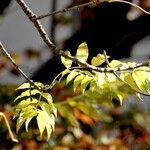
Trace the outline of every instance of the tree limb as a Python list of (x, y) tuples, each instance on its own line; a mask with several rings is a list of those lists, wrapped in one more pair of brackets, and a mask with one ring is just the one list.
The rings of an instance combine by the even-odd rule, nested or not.
[(98, 5), (103, 2), (110, 2), (108, 3), (118, 2), (128, 4), (133, 6), (140, 10), (146, 14), (150, 15), (150, 12), (147, 11), (141, 7), (131, 2), (130, 2), (123, 0), (94, 0), (90, 1), (90, 2), (79, 5), (74, 6), (69, 8), (61, 9), (63, 10), (53, 11), (55, 12), (45, 14), (37, 17), (36, 19), (39, 20), (44, 18), (47, 17), (54, 15), (68, 12), (74, 10), (78, 10), (83, 7), (95, 5)]
[(117, 71), (129, 71), (139, 67), (146, 66), (150, 67), (150, 62), (146, 62), (139, 64), (137, 64), (133, 66), (126, 67), (124, 66), (116, 68), (102, 68), (93, 66), (85, 62), (82, 62), (80, 61), (76, 58), (72, 56), (67, 55), (65, 52), (57, 48), (56, 45), (53, 44), (50, 40), (41, 24), (36, 18), (37, 18), (36, 16), (29, 8), (23, 0), (16, 0), (17, 2), (20, 6), (24, 12), (28, 17), (29, 19), (33, 24), (39, 33), (42, 39), (49, 48), (50, 49), (52, 49), (52, 51), (60, 56), (62, 56), (69, 59), (73, 61), (74, 63), (79, 64), (83, 67), (89, 70), (93, 70), (99, 72), (108, 72), (112, 73)]
[(4, 47), (0, 41), (0, 49), (6, 56), (10, 61), (18, 72), (32, 85), (37, 89), (40, 90), (39, 87), (37, 87), (31, 79), (29, 79), (27, 75), (23, 72), (21, 68), (18, 67), (20, 66), (18, 66), (10, 55)]

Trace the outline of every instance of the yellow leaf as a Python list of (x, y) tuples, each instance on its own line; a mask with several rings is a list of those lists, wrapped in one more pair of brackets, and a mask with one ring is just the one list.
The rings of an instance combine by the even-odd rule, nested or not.
[(93, 66), (100, 66), (101, 64), (105, 62), (105, 56), (101, 54), (96, 55), (98, 56), (92, 58), (91, 63)]
[(150, 78), (150, 76), (149, 78), (150, 74), (149, 72), (147, 77), (147, 72), (142, 71), (134, 70), (132, 74), (132, 76), (136, 84), (140, 90), (146, 92), (146, 93), (150, 93), (150, 82), (149, 84), (150, 81), (147, 79)]
[(39, 127), (39, 129), (41, 137), (44, 131), (46, 126), (45, 121), (45, 113), (42, 112), (44, 111), (39, 110), (38, 113), (38, 115), (36, 119), (37, 119), (38, 129)]
[(76, 57), (78, 59), (82, 62), (86, 62), (88, 58), (88, 48), (86, 43), (85, 42), (81, 44), (80, 44), (77, 50)]
[(118, 66), (123, 65), (126, 64), (122, 62), (117, 60), (113, 60), (109, 63), (110, 67), (114, 68), (115, 67), (120, 67)]
[[(62, 56), (61, 55), (61, 60), (62, 62), (66, 68), (70, 68), (72, 64), (72, 60), (69, 59)], [(69, 51), (65, 51), (65, 52), (69, 57), (71, 55)]]

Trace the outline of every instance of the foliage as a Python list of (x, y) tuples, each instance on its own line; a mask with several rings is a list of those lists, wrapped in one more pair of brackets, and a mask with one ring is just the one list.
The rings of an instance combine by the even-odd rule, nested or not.
[[(135, 126), (136, 124), (141, 131), (145, 126), (145, 118), (139, 113), (143, 113), (132, 107), (130, 111), (125, 111), (118, 105), (118, 101), (122, 104), (124, 99), (126, 99), (131, 95), (136, 95), (141, 101), (141, 95), (145, 95), (150, 96), (150, 63), (137, 64), (133, 62), (127, 62), (127, 63), (116, 60), (108, 61), (109, 55), (108, 57), (105, 51), (103, 54), (98, 54), (90, 60), (91, 64), (88, 63), (88, 47), (86, 43), (82, 43), (78, 48), (75, 56), (73, 57), (69, 51), (64, 52), (55, 46), (49, 39), (41, 24), (38, 20), (53, 14), (66, 12), (75, 8), (79, 9), (80, 7), (87, 6), (92, 6), (100, 4), (100, 1), (93, 0), (88, 3), (59, 11), (54, 12), (51, 14), (40, 16), (36, 16), (28, 7), (24, 1), (16, 0), (17, 2), (33, 24), (39, 33), (46, 45), (55, 53), (61, 56), (61, 60), (66, 69), (59, 74), (50, 85), (44, 85), (38, 82), (34, 82), (30, 79), (27, 76), (19, 67), (20, 60), (18, 56), (14, 55), (14, 59), (7, 51), (0, 42), (0, 49), (6, 56), (16, 69), (29, 83), (24, 83), (17, 88), (18, 95), (14, 101), (13, 117), (16, 122), (16, 130), (17, 132), (25, 125), (26, 132), (29, 132), (31, 138), (34, 134), (40, 133), (40, 137), (36, 136), (36, 141), (42, 141), (46, 136), (49, 143), (45, 148), (61, 149), (68, 147), (71, 149), (122, 149), (126, 150), (133, 147), (132, 146), (131, 142), (134, 142), (134, 137), (137, 141), (136, 135), (131, 134), (132, 129), (136, 130)], [(73, 89), (71, 93), (67, 88), (67, 93), (70, 92), (69, 95), (64, 95), (62, 99), (58, 98), (53, 95), (53, 88), (55, 88), (56, 84), (61, 82), (64, 77), (66, 85), (69, 88)], [(101, 122), (101, 136), (100, 138), (88, 135), (87, 131), (94, 131), (90, 128), (99, 121)], [(12, 140), (18, 142), (13, 136), (7, 117), (4, 112), (0, 112), (0, 117), (4, 119)], [(118, 135), (113, 135), (111, 139), (107, 136), (108, 131), (112, 130), (117, 127)], [(4, 58), (0, 64), (0, 70), (4, 69), (7, 65), (7, 62)], [(149, 14), (149, 13), (136, 5), (122, 0), (118, 1), (129, 4), (134, 6), (146, 13)], [(32, 122), (37, 124), (33, 131), (28, 127), (31, 120)], [(127, 139), (130, 135), (131, 138), (127, 144), (121, 138), (125, 136)], [(55, 123), (56, 125), (56, 137), (55, 135), (49, 140), (55, 129)], [(32, 56), (40, 57), (40, 53), (35, 53)], [(141, 136), (137, 136), (139, 139), (147, 132), (144, 133), (140, 132)], [(132, 118), (128, 115), (133, 113)], [(85, 131), (84, 126), (89, 129)], [(148, 145), (146, 140), (144, 144)], [(27, 54), (31, 53), (30, 49)], [(62, 123), (65, 127), (60, 126)], [(73, 66), (74, 62), (77, 66)], [(149, 141), (149, 134), (147, 134), (148, 138)], [(11, 114), (9, 118), (11, 121)], [(32, 149), (31, 147), (26, 149)], [(15, 58), (17, 62), (14, 61)], [(57, 116), (57, 111), (59, 115)]]
[[(150, 148), (149, 140), (150, 136), (149, 129), (149, 113), (144, 111), (139, 105), (134, 104), (130, 104), (122, 106), (118, 105), (115, 107), (99, 107), (100, 112), (99, 113), (99, 117), (94, 121), (90, 116), (83, 113), (77, 110), (74, 110), (74, 114), (78, 122), (80, 122), (80, 127), (73, 127), (65, 118), (58, 114), (55, 128), (55, 132), (47, 142), (38, 135), (38, 131), (36, 123), (33, 118), (27, 133), (23, 129), (17, 136), (19, 143), (14, 143), (8, 139), (9, 134), (1, 119), (0, 130), (0, 147), (6, 149), (11, 149), (16, 148), (21, 149), (25, 148), (26, 149), (40, 149), (44, 150), (49, 149), (57, 150), (58, 149), (62, 150), (69, 149), (73, 149), (77, 150), (79, 149), (83, 150), (87, 148), (91, 150), (95, 149), (99, 149), (103, 150), (108, 149), (114, 147), (117, 149), (121, 149), (126, 148), (127, 150), (136, 148), (138, 150), (144, 149), (145, 150)], [(55, 102), (56, 103), (60, 102), (65, 104), (66, 99), (70, 98), (75, 96), (73, 91), (71, 94), (71, 88), (66, 89), (63, 83), (58, 84), (60, 85), (55, 86), (51, 92)], [(9, 111), (9, 114), (5, 107), (5, 114), (9, 120), (9, 122), (14, 131), (15, 121), (11, 119)]]
[[(35, 117), (36, 117), (37, 123), (40, 133), (41, 137), (43, 133), (46, 128), (47, 134), (47, 139), (49, 139), (51, 134), (54, 130), (55, 123), (55, 119), (57, 116), (57, 111), (55, 107), (52, 102), (52, 98), (50, 94), (41, 92), (36, 89), (28, 83), (25, 83), (16, 89), (21, 90), (25, 90), (14, 100), (20, 102), (16, 105), (14, 113), (14, 118), (17, 117), (17, 125), (16, 123), (17, 129), (16, 128), (17, 132), (18, 132), (22, 125), (25, 123), (25, 127), (27, 132), (28, 130), (28, 126), (31, 120)], [(40, 83), (35, 83), (35, 85), (43, 87), (42, 86), (44, 85)]]
[[(57, 115), (57, 110), (60, 115), (68, 120), (71, 125), (79, 128), (79, 123), (75, 114), (79, 111), (90, 117), (95, 120), (102, 116), (102, 112), (98, 109), (97, 105), (106, 106), (113, 106), (112, 100), (115, 99), (119, 100), (121, 104), (129, 95), (137, 95), (141, 100), (140, 94), (150, 95), (150, 88), (149, 84), (150, 80), (150, 68), (141, 66), (132, 70), (122, 71), (116, 73), (115, 71), (111, 72), (101, 72), (90, 70), (85, 69), (80, 65), (75, 67), (71, 67), (73, 62), (69, 59), (61, 57), (62, 63), (65, 65), (66, 69), (58, 75), (55, 79), (53, 83), (56, 83), (56, 79), (60, 82), (63, 77), (65, 77), (66, 85), (73, 87), (73, 92), (79, 91), (78, 96), (66, 98), (64, 102), (53, 102), (51, 94), (41, 91), (45, 87), (42, 83), (34, 82), (35, 86), (25, 83), (16, 89), (21, 91), (20, 95), (16, 97), (15, 102), (16, 104), (14, 114), (14, 118), (17, 117), (17, 133), (23, 124), (25, 124), (26, 131), (28, 131), (28, 126), (30, 121), (36, 116), (37, 123), (41, 137), (45, 129), (47, 132), (47, 140), (49, 139), (51, 134), (54, 130), (55, 122)], [(75, 57), (81, 61), (81, 62), (86, 63), (88, 58), (88, 48), (86, 43), (82, 43), (78, 49)], [(123, 68), (135, 66), (135, 62), (129, 63), (131, 62), (126, 63), (116, 60), (112, 60), (109, 64), (105, 64), (114, 69), (114, 70), (119, 67)], [(97, 56), (92, 58), (91, 63), (94, 66), (100, 66), (106, 63), (108, 57), (103, 54), (98, 54)], [(70, 55), (70, 52), (67, 51), (66, 54)], [(39, 89), (35, 88), (36, 85)]]

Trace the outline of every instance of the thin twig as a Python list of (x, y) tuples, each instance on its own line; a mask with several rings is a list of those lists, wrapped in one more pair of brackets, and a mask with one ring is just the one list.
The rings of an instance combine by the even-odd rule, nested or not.
[(0, 49), (6, 56), (10, 61), (18, 72), (32, 85), (37, 89), (40, 90), (39, 87), (37, 87), (31, 79), (29, 79), (27, 75), (23, 72), (21, 68), (18, 67), (20, 66), (18, 66), (10, 55), (4, 47), (0, 41)]
[(93, 1), (86, 3), (79, 5), (78, 5), (68, 8), (63, 9), (58, 11), (53, 11), (55, 12), (45, 14), (37, 17), (38, 18), (35, 18), (39, 20), (44, 18), (50, 16), (54, 15), (68, 12), (74, 10), (78, 10), (83, 7), (89, 6), (93, 4)]
[(107, 2), (113, 3), (111, 2), (116, 2), (125, 3), (135, 7), (140, 10), (146, 14), (150, 15), (150, 12), (147, 11), (141, 7), (136, 4), (134, 4), (134, 3), (123, 0), (110, 0)]
[(3, 117), (5, 122), (10, 135), (10, 139), (11, 138), (13, 142), (18, 142), (18, 141), (14, 136), (11, 129), (7, 119), (4, 113), (0, 112), (0, 116), (2, 116)]
[[(95, 3), (95, 1), (90, 1), (90, 2), (78, 5), (68, 8), (62, 9), (63, 10), (53, 11), (55, 12), (45, 14), (37, 17), (36, 19), (39, 20), (44, 18), (47, 17), (54, 15), (68, 12), (74, 10), (78, 10), (83, 7), (94, 5)], [(147, 11), (141, 7), (131, 2), (130, 2), (123, 0), (96, 0), (99, 1), (95, 4), (98, 5), (101, 4), (103, 2), (107, 2), (111, 3), (116, 2), (125, 3), (133, 6), (137, 8), (146, 14), (150, 15), (150, 12)]]

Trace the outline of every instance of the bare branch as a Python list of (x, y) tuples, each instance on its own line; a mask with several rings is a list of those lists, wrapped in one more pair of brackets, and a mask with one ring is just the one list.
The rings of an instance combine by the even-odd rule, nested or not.
[(4, 47), (0, 41), (0, 49), (6, 56), (10, 61), (18, 72), (25, 78), (28, 82), (39, 90), (39, 88), (35, 85), (33, 81), (29, 79), (27, 75), (23, 72), (15, 62), (7, 51)]
[(68, 12), (74, 10), (78, 10), (83, 7), (95, 5), (98, 5), (102, 3), (103, 2), (107, 2), (111, 3), (116, 2), (125, 3), (133, 6), (140, 10), (146, 14), (150, 15), (150, 12), (147, 11), (141, 7), (131, 2), (130, 2), (123, 0), (92, 0), (94, 1), (90, 1), (90, 2), (79, 5), (74, 6), (69, 8), (61, 9), (63, 10), (53, 11), (55, 12), (45, 14), (37, 17), (36, 19), (39, 20), (44, 18), (47, 17), (54, 15)]
[(107, 2), (113, 3), (111, 2), (116, 2), (125, 3), (135, 7), (140, 10), (146, 14), (150, 15), (150, 12), (147, 11), (141, 7), (131, 2), (130, 2), (123, 0), (110, 0)]
[(35, 18), (39, 20), (44, 18), (50, 16), (54, 15), (68, 12), (74, 10), (79, 10), (80, 8), (92, 5), (92, 4), (95, 2), (91, 1), (90, 2), (79, 5), (74, 6), (69, 8), (66, 8), (62, 10), (51, 12), (53, 13), (49, 13), (36, 17), (38, 18)]

